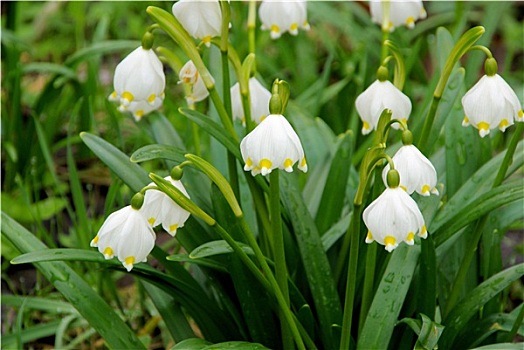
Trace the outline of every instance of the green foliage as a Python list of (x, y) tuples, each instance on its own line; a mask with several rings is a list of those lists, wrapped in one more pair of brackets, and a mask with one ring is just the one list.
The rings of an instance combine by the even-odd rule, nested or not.
[[(524, 147), (522, 122), (480, 138), (474, 127), (463, 128), (462, 96), (482, 75), (485, 52), (468, 50), (475, 45), (488, 46), (499, 65), (499, 73), (523, 99), (523, 31), (516, 2), (425, 2), (428, 17), (410, 30), (402, 26), (387, 34), (371, 21), (367, 3), (346, 1), (309, 1), (306, 8), (311, 30), (273, 40), (260, 26), (257, 3), (233, 1), (220, 4), (231, 19), (220, 27), (230, 29), (207, 46), (196, 40), (171, 15), (172, 2), (2, 2), (2, 307), (7, 309), (1, 348), (31, 348), (41, 346), (70, 349), (86, 347), (187, 349), (370, 348), (391, 349), (522, 348), (524, 310), (522, 297), (524, 265), (516, 263), (522, 258)], [(382, 168), (400, 146), (400, 131), (391, 128), (391, 113), (385, 110), (378, 132), (365, 136), (355, 100), (375, 79), (378, 66), (387, 65), (390, 80), (410, 98), (413, 108), (407, 123), (417, 145), (437, 169), (439, 196), (412, 195), (422, 212), (430, 237), (416, 240), (413, 247), (402, 242), (391, 254), (375, 241), (368, 246), (361, 213), (383, 191)], [(276, 79), (288, 87), (289, 103), (282, 113), (299, 136), (307, 161), (308, 173), (276, 171), (267, 177), (243, 171), (246, 161), (239, 147), (243, 137), (257, 125), (231, 119), (235, 104), (228, 100), (230, 85), (239, 82), (244, 110), (253, 99), (247, 87), (249, 78), (255, 76), (268, 90)], [(136, 262), (129, 274), (117, 259), (107, 259), (89, 244), (109, 214), (129, 204), (135, 192), (160, 190), (193, 213), (173, 238), (156, 226), (156, 245), (146, 262)], [(137, 121), (108, 101), (115, 66), (138, 45), (146, 29), (151, 32), (167, 78), (163, 106)], [(190, 58), (195, 61), (211, 96), (194, 103), (185, 99), (188, 87), (179, 83), (178, 69)], [(163, 179), (176, 165), (190, 199)], [(26, 271), (36, 271), (36, 277), (27, 279)]]

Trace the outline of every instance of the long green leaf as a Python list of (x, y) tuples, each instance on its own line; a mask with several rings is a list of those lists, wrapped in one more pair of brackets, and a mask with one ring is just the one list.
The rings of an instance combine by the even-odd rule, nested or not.
[(524, 188), (521, 181), (514, 181), (514, 182), (497, 187), (479, 196), (476, 201), (464, 206), (453, 215), (449, 217), (443, 222), (441, 227), (434, 232), (435, 241), (436, 247), (443, 243), (462, 228), (477, 219), (495, 209), (524, 197)]
[(83, 131), (80, 135), (85, 144), (114, 172), (122, 179), (122, 181), (130, 187), (132, 191), (138, 192), (146, 185), (151, 182), (146, 171), (136, 164), (131, 162), (128, 156), (106, 141), (99, 137)]
[[(35, 266), (64, 296), (105, 340), (109, 347), (117, 349), (144, 349), (143, 345), (135, 334), (120, 318), (108, 304), (71, 268), (64, 262), (48, 262), (44, 263), (34, 263)], [(46, 246), (23, 227), (2, 212), (2, 236), (11, 242), (20, 252), (25, 253), (46, 249)]]
[(152, 144), (140, 148), (133, 153), (130, 158), (131, 161), (137, 163), (157, 159), (166, 159), (171, 160), (177, 163), (180, 163), (186, 160), (184, 156), (185, 152), (174, 146), (168, 145), (156, 144)]
[(31, 309), (39, 310), (51, 313), (77, 313), (77, 310), (70, 304), (61, 300), (52, 299), (47, 297), (18, 296), (6, 294), (2, 294), (1, 299), (3, 305), (9, 305), (19, 307), (24, 303), (26, 308)]
[(242, 162), (242, 158), (240, 152), (239, 143), (229, 136), (222, 125), (214, 121), (209, 117), (197, 111), (185, 108), (181, 108), (180, 112), (189, 119), (194, 122), (216, 139), (218, 141), (239, 160)]
[(446, 328), (442, 337), (441, 347), (445, 348), (451, 348), (457, 333), (469, 326), (469, 322), (472, 316), (488, 301), (507, 287), (514, 281), (518, 279), (524, 275), (524, 263), (511, 267), (491, 277), (479, 285), (466, 296), (449, 314), (447, 318), (443, 322)]
[(392, 333), (411, 282), (420, 252), (420, 247), (416, 246), (410, 247), (406, 245), (401, 245), (393, 252), (379, 285), (370, 308), (358, 341), (357, 348), (366, 349), (386, 349), (390, 341)]
[[(197, 259), (222, 254), (226, 254), (234, 252), (233, 248), (224, 240), (218, 240), (205, 243), (202, 245), (196, 248), (190, 253), (189, 257), (193, 259)], [(236, 243), (248, 254), (253, 255), (254, 253), (252, 249), (248, 245), (241, 242)]]
[(72, 55), (68, 57), (64, 64), (67, 66), (73, 66), (92, 57), (98, 56), (114, 52), (125, 51), (134, 49), (139, 48), (140, 42), (136, 41), (124, 40), (114, 40), (110, 41), (104, 41), (95, 43), (88, 47), (81, 49), (77, 51)]
[(337, 151), (333, 158), (329, 172), (316, 216), (315, 221), (317, 225), (318, 231), (322, 234), (331, 227), (334, 222), (339, 219), (343, 208), (346, 197), (346, 188), (351, 167), (352, 159), (353, 133), (350, 130), (340, 137)]
[(290, 178), (289, 174), (280, 173), (281, 191), (281, 197), (294, 229), (302, 260), (309, 284), (318, 316), (324, 346), (331, 349), (338, 348), (338, 340), (333, 336), (332, 331), (333, 325), (341, 324), (342, 320), (342, 313), (339, 298), (337, 294), (331, 269), (326, 255), (323, 251), (323, 246), (319, 233), (297, 186)]

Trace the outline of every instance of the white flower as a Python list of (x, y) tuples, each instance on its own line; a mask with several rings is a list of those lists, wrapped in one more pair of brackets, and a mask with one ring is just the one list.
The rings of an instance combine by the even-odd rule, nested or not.
[(259, 10), (259, 16), (262, 23), (262, 30), (270, 30), (270, 35), (272, 39), (277, 39), (284, 33), (287, 31), (293, 35), (297, 35), (299, 27), (305, 30), (310, 29), (307, 19), (306, 0), (288, 0), (284, 1), (280, 0), (262, 0)]
[[(201, 101), (208, 97), (209, 93), (202, 78), (193, 62), (190, 60), (182, 67), (179, 73), (179, 78), (181, 82), (190, 86), (190, 93), (186, 95), (186, 99), (188, 104), (192, 104), (196, 102)], [(210, 78), (214, 81), (212, 77)]]
[(172, 10), (174, 16), (192, 37), (201, 40), (209, 47), (211, 39), (221, 34), (222, 16), (220, 6), (218, 0), (180, 0), (173, 5)]
[[(381, 81), (377, 79), (363, 92), (358, 96), (355, 102), (356, 108), (363, 122), (362, 134), (367, 134), (376, 128), (380, 116), (385, 108), (392, 110), (392, 119), (397, 119), (406, 123), (411, 112), (412, 106), (408, 97), (397, 88), (389, 80)], [(392, 128), (398, 128), (398, 124), (393, 124)]]
[(140, 262), (145, 262), (155, 243), (155, 234), (145, 218), (139, 210), (135, 209), (131, 206), (127, 206), (109, 215), (95, 237), (91, 242), (91, 247), (98, 247), (99, 252), (103, 254), (106, 259), (111, 259), (115, 254), (129, 272), (135, 263)]
[(132, 52), (117, 65), (114, 76), (114, 92), (109, 96), (109, 100), (118, 102), (120, 103), (119, 110), (132, 112), (137, 121), (144, 115), (160, 107), (164, 99), (165, 77), (162, 64), (152, 49), (145, 49), (141, 46)]
[[(164, 229), (173, 237), (176, 233), (177, 229), (183, 227), (190, 214), (189, 212), (183, 209), (164, 193), (157, 190), (148, 190), (145, 194), (144, 202), (141, 209), (143, 214), (151, 226), (155, 226), (161, 224)], [(189, 196), (184, 187), (181, 181), (172, 179), (171, 176), (166, 176), (165, 180), (169, 181), (172, 185), (179, 189), (185, 196), (189, 198)], [(150, 186), (154, 185), (152, 182)]]
[[(262, 86), (256, 78), (253, 77), (249, 79), (249, 86), (251, 109), (250, 107), (251, 115), (251, 119), (257, 123), (260, 123), (269, 113), (269, 101), (271, 97), (269, 90)], [(244, 125), (245, 123), (245, 115), (243, 109), (239, 83), (236, 83), (231, 89), (232, 106), (233, 118), (240, 119)]]
[(307, 165), (302, 146), (297, 134), (283, 115), (270, 114), (251, 132), (245, 136), (240, 145), (242, 157), (245, 163), (244, 170), (251, 171), (253, 176), (258, 174), (267, 175), (274, 169), (283, 169), (288, 172), (292, 172), (294, 163), (299, 162), (298, 168), (304, 172), (307, 172)]
[[(432, 193), (438, 195), (439, 193), (436, 188), (437, 180), (437, 174), (435, 169), (431, 162), (413, 145), (403, 145), (392, 158), (395, 168), (400, 173), (400, 187), (404, 189), (408, 194), (412, 194), (415, 191), (421, 195), (428, 196)], [(386, 183), (387, 174), (390, 168), (389, 163), (384, 169), (382, 175), (384, 183)]]
[(524, 115), (519, 101), (515, 93), (502, 77), (497, 74), (491, 76), (485, 75), (462, 97), (462, 104), (465, 112), (465, 116), (462, 126), (472, 125), (479, 130), (480, 137), (483, 137), (490, 133), (490, 129), (499, 128), (502, 132), (515, 121), (524, 121)]
[[(387, 29), (393, 31), (395, 27), (405, 25), (410, 29), (414, 28), (416, 20), (426, 18), (427, 14), (424, 8), (421, 0), (394, 0), (389, 2), (389, 23), (387, 23)], [(383, 25), (383, 1), (377, 0), (372, 0), (370, 3), (370, 9), (372, 21), (381, 25)]]
[(374, 201), (364, 210), (363, 215), (364, 222), (368, 229), (368, 233), (365, 242), (370, 243), (376, 241), (380, 244), (384, 245), (386, 250), (390, 252), (397, 247), (399, 243), (403, 241), (410, 245), (414, 245), (414, 238), (416, 234), (423, 238), (427, 238), (427, 232), (423, 217), (415, 201), (400, 187), (388, 188)]

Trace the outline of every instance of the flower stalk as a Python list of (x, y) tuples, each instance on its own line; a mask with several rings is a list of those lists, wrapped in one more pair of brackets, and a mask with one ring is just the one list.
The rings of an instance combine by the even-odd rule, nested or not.
[(434, 92), (432, 102), (424, 123), (423, 128), (417, 143), (418, 148), (424, 153), (429, 134), (432, 128), (436, 114), (442, 95), (455, 65), (461, 59), (464, 54), (468, 52), (477, 40), (484, 34), (485, 30), (481, 25), (476, 27), (472, 28), (462, 35), (462, 36), (455, 45), (447, 59)]

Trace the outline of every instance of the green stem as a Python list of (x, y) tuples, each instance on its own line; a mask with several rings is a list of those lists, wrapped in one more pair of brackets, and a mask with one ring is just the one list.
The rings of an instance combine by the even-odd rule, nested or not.
[(350, 349), (352, 320), (353, 316), (354, 299), (356, 290), (357, 268), (360, 238), (360, 218), (362, 210), (362, 205), (354, 205), (351, 223), (348, 229), (348, 234), (351, 238), (351, 243), (349, 257), (349, 262), (347, 278), (342, 327), (342, 331), (340, 347), (342, 349)]
[(297, 326), (294, 316), (291, 312), (283, 294), (267, 262), (265, 257), (259, 247), (252, 232), (244, 218), (242, 216), (239, 221), (241, 227), (249, 244), (253, 250), (257, 259), (261, 266), (263, 271), (272, 287), (270, 290), (275, 296), (282, 312), (287, 322), (297, 346), (300, 350), (305, 349), (304, 343)]
[(376, 262), (377, 244), (371, 243), (367, 248), (365, 268), (364, 281), (360, 313), (359, 322), (359, 334), (363, 327), (373, 298), (373, 292)]
[(249, 52), (255, 54), (255, 49), (256, 45), (255, 41), (256, 19), (256, 5), (257, 1), (255, 0), (250, 0), (249, 4), (248, 17), (247, 29), (248, 31), (248, 38)]
[[(459, 300), (460, 294), (466, 278), (470, 266), (476, 251), (484, 230), (484, 227), (487, 221), (487, 215), (477, 222), (470, 244), (474, 249), (467, 249), (451, 290), (444, 315), (447, 316)], [(524, 123), (517, 123), (517, 127), (511, 139), (500, 167), (493, 183), (492, 188), (499, 186), (502, 182), (511, 163), (517, 146), (524, 129)]]
[(434, 92), (431, 106), (427, 116), (419, 139), (417, 143), (418, 148), (424, 153), (429, 134), (433, 125), (437, 109), (440, 102), (441, 98), (450, 76), (456, 64), (462, 57), (466, 53), (470, 50), (473, 45), (483, 34), (485, 30), (481, 25), (476, 27), (472, 28), (462, 35), (453, 48), (445, 64)]
[[(283, 239), (281, 214), (280, 207), (280, 200), (279, 169), (274, 169), (270, 175), (270, 217), (273, 241), (273, 251), (275, 266), (275, 272), (276, 280), (288, 307), (289, 306), (288, 275), (285, 256), (284, 240)], [(290, 330), (285, 321), (285, 315), (281, 312), (280, 312), (283, 349), (291, 349), (293, 346), (293, 339)]]

